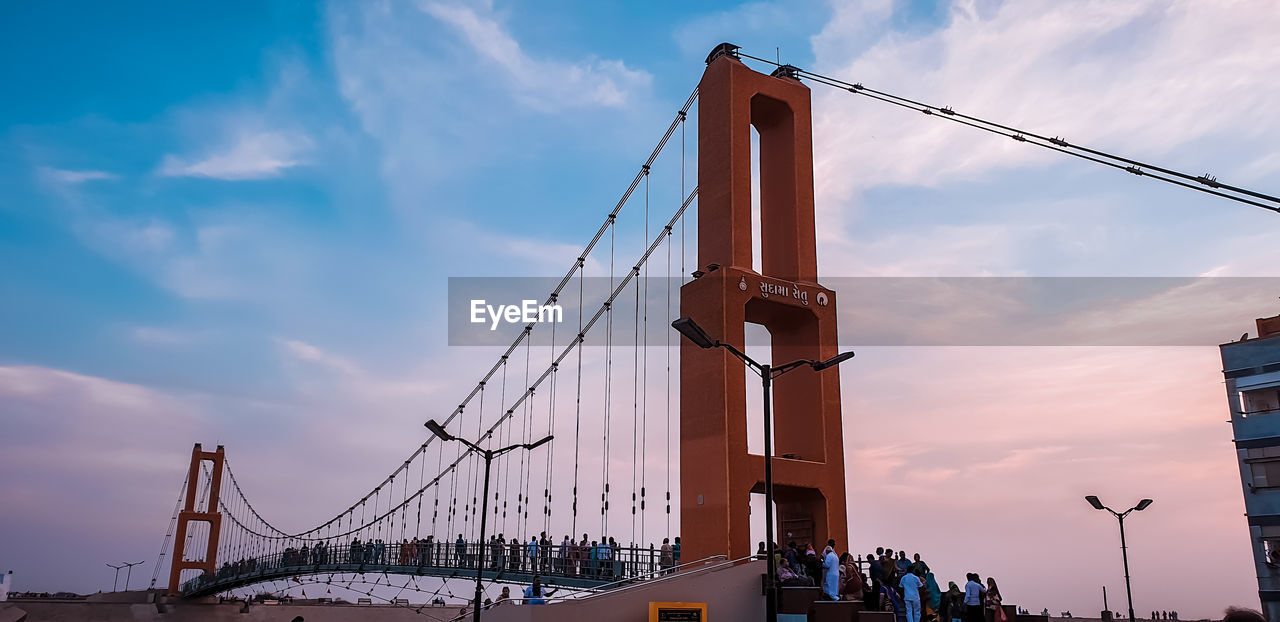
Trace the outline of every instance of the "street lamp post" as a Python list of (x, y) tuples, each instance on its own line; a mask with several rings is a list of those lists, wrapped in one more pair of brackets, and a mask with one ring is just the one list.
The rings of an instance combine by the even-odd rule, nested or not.
[(432, 433), (443, 441), (450, 441), (455, 440), (464, 444), (469, 452), (474, 452), (484, 458), (485, 468), (480, 532), (478, 545), (480, 553), (477, 557), (473, 621), (479, 622), (481, 617), (482, 601), (482, 572), (484, 567), (483, 556), (487, 524), (487, 510), (491, 463), (494, 458), (510, 451), (522, 448), (528, 450), (532, 450), (552, 440), (554, 435), (549, 435), (533, 443), (516, 444), (494, 450), (481, 448), (477, 444), (462, 438), (451, 435), (438, 423), (433, 419), (428, 421), (425, 425)]
[(773, 380), (793, 370), (807, 365), (816, 372), (835, 366), (853, 357), (853, 352), (844, 352), (824, 361), (800, 360), (777, 366), (757, 362), (730, 344), (711, 339), (691, 318), (683, 317), (672, 322), (672, 327), (697, 346), (704, 349), (719, 347), (726, 349), (761, 377), (763, 394), (764, 440), (765, 515), (767, 564), (766, 622), (777, 622), (776, 569), (774, 565), (775, 548), (772, 467), (771, 389)]
[(139, 565), (145, 563), (143, 561), (128, 563), (130, 562), (124, 562), (124, 566), (127, 568), (126, 587), (126, 592), (129, 591), (129, 586), (131, 578), (131, 570), (133, 566)]
[(1106, 510), (1117, 518), (1119, 525), (1126, 590), (1129, 620), (1133, 622), (1135, 618), (1130, 583), (1130, 576), (1127, 558), (1127, 547), (1124, 528), (1124, 520), (1131, 512), (1144, 510), (1153, 503), (1153, 499), (1142, 499), (1138, 504), (1123, 512), (1117, 512), (1102, 504), (1096, 495), (1085, 496), (1086, 501), (1096, 510)]
[(118, 574), (119, 570), (125, 567), (123, 564), (118, 566), (106, 563), (107, 566), (115, 570), (113, 581), (113, 592), (118, 591)]

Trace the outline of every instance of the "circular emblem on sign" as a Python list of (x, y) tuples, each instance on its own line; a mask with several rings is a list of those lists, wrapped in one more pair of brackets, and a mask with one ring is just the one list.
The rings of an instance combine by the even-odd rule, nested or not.
[(749, 288), (745, 280), (745, 277), (742, 277), (738, 286), (741, 291), (745, 291)]
[(826, 292), (818, 292), (816, 296), (816, 300), (819, 306), (826, 306), (828, 303), (828, 298)]

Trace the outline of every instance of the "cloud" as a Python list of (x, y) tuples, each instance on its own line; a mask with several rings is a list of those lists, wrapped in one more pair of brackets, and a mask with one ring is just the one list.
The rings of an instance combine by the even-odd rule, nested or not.
[(289, 356), (297, 360), (314, 363), (348, 376), (355, 376), (361, 373), (355, 365), (341, 357), (330, 354), (313, 345), (297, 340), (277, 338), (277, 342)]
[[(1102, 1), (1002, 3), (988, 15), (957, 9), (947, 27), (920, 38), (889, 34), (865, 53), (852, 59), (826, 43), (844, 36), (840, 18), (815, 38), (815, 46), (827, 53), (819, 61), (824, 71), (884, 90), (1086, 144), (1157, 155), (1205, 136), (1250, 127), (1251, 131), (1270, 135), (1280, 126), (1263, 108), (1280, 90), (1263, 77), (1280, 71), (1280, 59), (1268, 52), (1271, 31), (1280, 26), (1280, 16), (1264, 2), (1243, 2), (1232, 12), (1201, 5), (1140, 0), (1121, 4)], [(872, 179), (881, 184), (936, 184), (974, 176), (994, 169), (1058, 161), (1058, 156), (889, 106), (823, 87), (814, 108), (823, 111), (814, 135), (830, 146), (874, 143), (874, 149), (824, 149), (836, 158), (823, 163), (826, 172), (856, 161), (860, 175), (817, 174), (830, 182), (828, 191), (840, 195), (859, 179)], [(1223, 54), (1205, 54), (1203, 50), (1225, 50)]]
[(398, 408), (432, 396), (441, 389), (453, 386), (448, 382), (438, 380), (440, 373), (382, 374), (370, 372), (348, 359), (302, 340), (278, 337), (274, 340), (288, 361), (306, 364), (291, 371), (297, 388), (309, 398), (327, 396), (340, 402), (366, 407), (374, 403), (393, 404)]
[(223, 150), (194, 159), (166, 154), (159, 171), (160, 175), (172, 177), (200, 177), (233, 181), (263, 179), (281, 176), (289, 169), (306, 163), (301, 157), (311, 149), (312, 141), (304, 134), (292, 132), (263, 131), (244, 134), (238, 137), (233, 144)]
[[(6, 467), (0, 471), (0, 495), (7, 509), (0, 521), (10, 529), (16, 523), (29, 527), (23, 532), (31, 539), (56, 538), (77, 550), (107, 539), (128, 542), (130, 547), (154, 546), (154, 532), (164, 527), (191, 439), (207, 429), (200, 398), (170, 394), (139, 385), (39, 366), (4, 366), (0, 368), (0, 411), (5, 412), (5, 433), (0, 436), (0, 454), (4, 454)], [(89, 513), (99, 518), (93, 525), (83, 524), (75, 518)], [(32, 564), (34, 574), (58, 571)], [(53, 582), (54, 577), (33, 576), (28, 580)]]
[(38, 171), (40, 178), (51, 183), (63, 185), (78, 185), (89, 181), (110, 180), (119, 178), (116, 174), (99, 170), (70, 170), (47, 167), (41, 167)]
[[(1212, 172), (1222, 180), (1258, 183), (1277, 169), (1269, 146), (1280, 138), (1280, 124), (1267, 103), (1280, 98), (1280, 85), (1265, 78), (1280, 71), (1272, 43), (1280, 18), (1269, 2), (1242, 0), (1228, 10), (1200, 3), (1169, 3), (1162, 0), (954, 3), (948, 21), (928, 33), (893, 31), (893, 11), (875, 10), (885, 3), (840, 4), (831, 22), (813, 39), (817, 71), (885, 91), (1044, 134), (1197, 173)], [(825, 266), (867, 261), (863, 248), (897, 237), (899, 253), (885, 264), (956, 274), (1016, 274), (1030, 266), (1110, 274), (1123, 265), (1126, 273), (1171, 274), (1212, 254), (1217, 261), (1229, 250), (1206, 241), (1205, 226), (1220, 226), (1218, 237), (1233, 236), (1232, 223), (1254, 222), (1266, 214), (1116, 173), (1051, 152), (816, 84), (814, 88), (816, 190)], [(953, 254), (955, 227), (977, 227), (986, 218), (999, 230), (990, 255)], [(1168, 260), (1169, 239), (1184, 235), (1205, 242)], [(871, 33), (878, 37), (866, 46), (848, 44)]]
[[(562, 276), (574, 263), (583, 250), (583, 243), (573, 243), (530, 236), (505, 234), (494, 227), (468, 221), (449, 221), (441, 225), (441, 230), (450, 232), (442, 237), (451, 257), (474, 270), (485, 271), (496, 270), (498, 274), (521, 276)], [(601, 263), (600, 252), (596, 251), (586, 259), (586, 273), (597, 275), (607, 272), (607, 266)], [(632, 261), (639, 258), (623, 255), (618, 261)]]
[[(334, 5), (328, 16), (334, 69), (338, 85), (360, 127), (376, 146), (376, 161), (392, 207), (410, 232), (434, 233), (439, 215), (493, 211), (489, 206), (512, 200), (511, 188), (538, 188), (547, 176), (563, 177), (567, 165), (582, 173), (653, 145), (632, 130), (637, 125), (664, 127), (671, 117), (666, 105), (659, 116), (649, 74), (618, 59), (567, 57), (524, 42), (486, 8), (429, 1), (418, 5), (395, 4)], [(530, 213), (552, 203), (522, 194)], [(506, 171), (503, 184), (491, 184), (486, 176), (496, 166)], [(587, 162), (587, 170), (569, 162)]]
[(1049, 446), (1047, 447), (1017, 448), (1010, 451), (1004, 456), (996, 460), (977, 464), (972, 466), (973, 470), (982, 472), (997, 471), (1012, 471), (1025, 470), (1030, 464), (1042, 463), (1053, 456), (1058, 456), (1069, 451), (1071, 447), (1061, 446)]
[(473, 7), (435, 2), (424, 2), (419, 5), (423, 11), (448, 25), (470, 45), (472, 50), (501, 71), (513, 93), (523, 102), (547, 112), (561, 106), (598, 106), (617, 107), (624, 106), (638, 94), (649, 90), (653, 77), (645, 71), (629, 69), (622, 61), (591, 58), (574, 62), (534, 58), (525, 52), (518, 41), (491, 16), (481, 15)]
[(194, 212), (187, 216), (189, 226), (182, 228), (168, 221), (155, 219), (139, 220), (93, 212), (79, 217), (73, 226), (88, 246), (144, 275), (161, 287), (185, 299), (255, 301), (268, 305), (298, 295), (300, 289), (313, 282), (317, 253), (315, 241), (297, 227), (286, 227), (277, 219), (264, 216), (257, 211), (234, 206), (214, 212)]

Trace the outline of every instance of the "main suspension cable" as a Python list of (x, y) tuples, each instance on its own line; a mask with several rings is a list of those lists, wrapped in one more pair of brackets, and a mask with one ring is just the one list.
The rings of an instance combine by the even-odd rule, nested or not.
[(957, 112), (949, 107), (939, 107), (866, 87), (860, 83), (854, 83), (740, 52), (738, 56), (777, 67), (779, 72), (798, 78), (804, 78), (854, 94), (881, 101), (995, 134), (1128, 172), (1135, 175), (1148, 177), (1185, 188), (1213, 195), (1275, 212), (1280, 213), (1280, 197), (1275, 196), (1224, 183), (1209, 173), (1196, 176), (1146, 162), (1071, 143), (1060, 137), (1050, 137)]

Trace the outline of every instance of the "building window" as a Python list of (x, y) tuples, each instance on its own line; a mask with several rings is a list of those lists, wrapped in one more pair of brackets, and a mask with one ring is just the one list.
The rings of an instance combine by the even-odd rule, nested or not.
[(1246, 416), (1265, 414), (1280, 412), (1280, 389), (1273, 387), (1240, 392), (1240, 399), (1242, 414)]
[(1265, 554), (1265, 561), (1270, 566), (1280, 566), (1280, 538), (1263, 539), (1263, 543)]
[[(1264, 461), (1251, 462), (1250, 465), (1252, 476), (1252, 489), (1280, 487), (1280, 460), (1274, 459), (1269, 459)], [(1276, 448), (1265, 448), (1273, 450)], [(1276, 537), (1280, 537), (1279, 533)], [(1255, 451), (1251, 449), (1250, 452)]]
[(1265, 555), (1264, 559), (1269, 566), (1280, 566), (1280, 526), (1263, 526), (1261, 529), (1260, 539), (1263, 545)]

